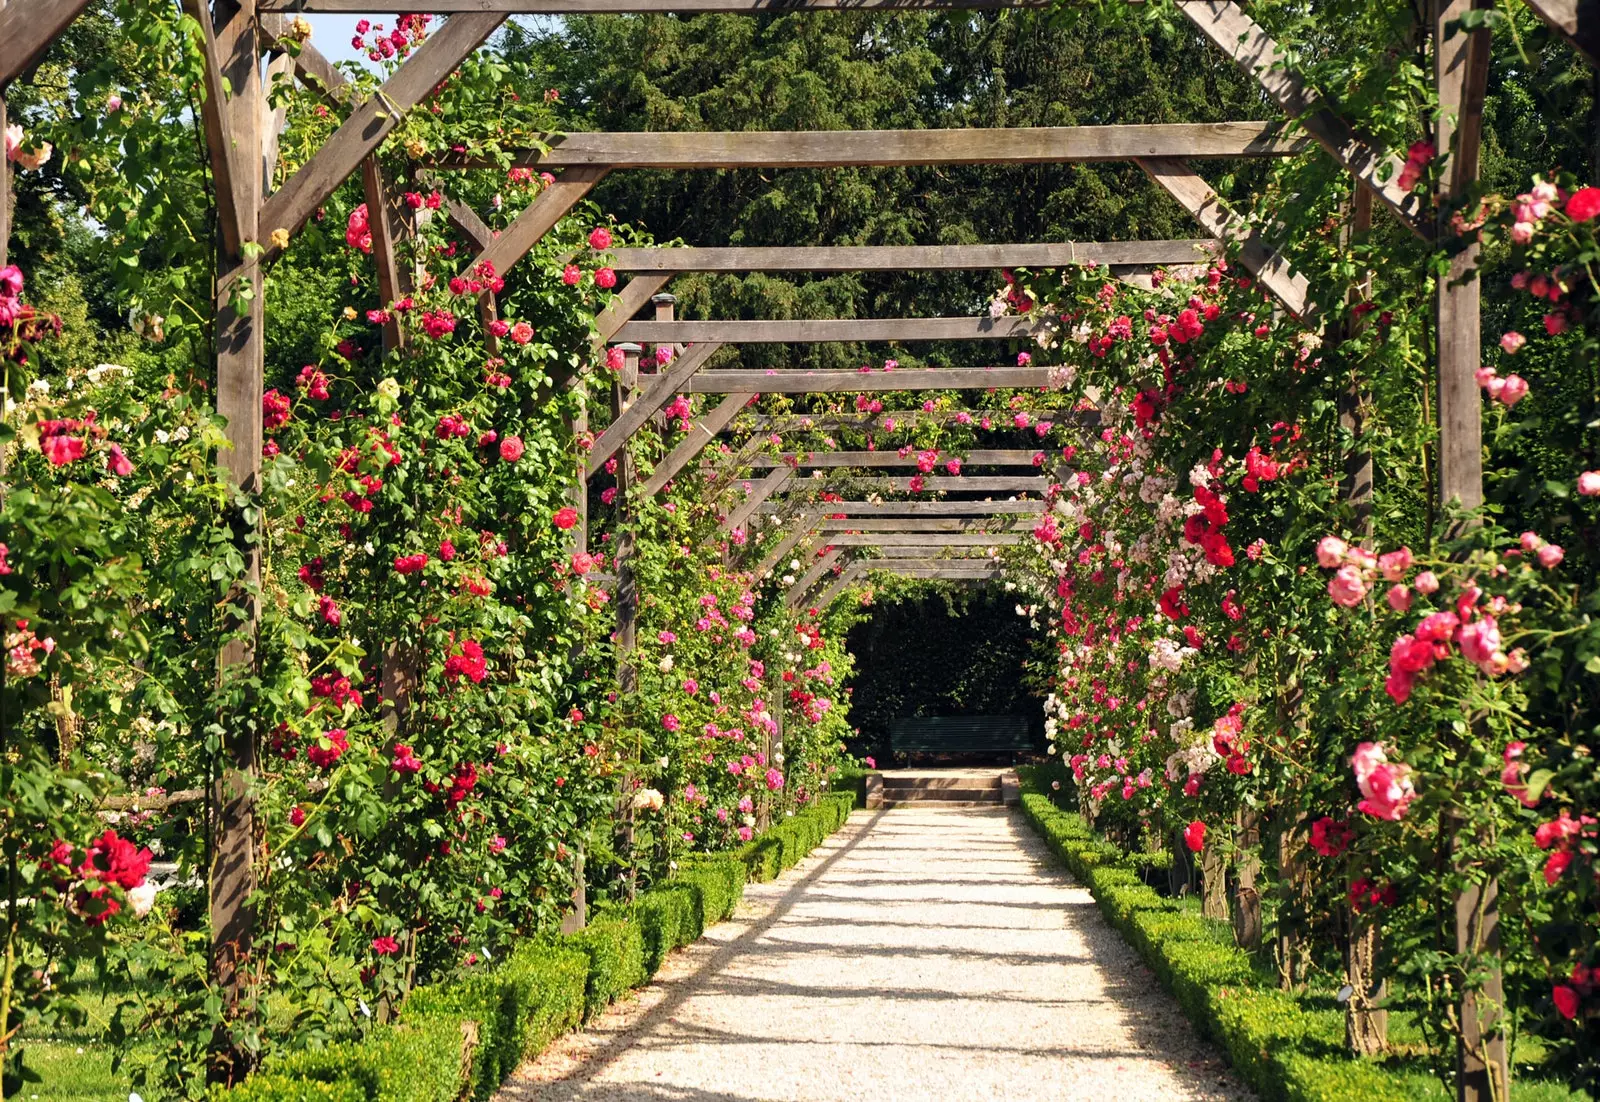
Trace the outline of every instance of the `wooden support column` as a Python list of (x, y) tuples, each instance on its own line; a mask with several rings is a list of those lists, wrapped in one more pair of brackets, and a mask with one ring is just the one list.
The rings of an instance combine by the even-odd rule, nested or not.
[[(1473, 375), (1480, 364), (1481, 317), (1477, 243), (1473, 242), (1450, 259), (1447, 275), (1439, 279), (1436, 294), (1439, 498), (1441, 506), (1477, 507), (1483, 503), (1481, 397)], [(1457, 1055), (1457, 1102), (1503, 1102), (1509, 1089), (1503, 980), (1501, 971), (1497, 881), (1490, 870), (1459, 864), (1469, 883), (1455, 901), (1454, 928), (1456, 953), (1476, 959), (1476, 970), (1487, 974), (1480, 989), (1463, 991), (1459, 1013), (1461, 1034)], [(1488, 10), (1492, 0), (1431, 0), (1429, 11), (1440, 112), (1435, 147), (1444, 160), (1437, 206), (1439, 240), (1448, 240), (1452, 205), (1478, 178), (1482, 112), (1488, 72), (1490, 39), (1487, 27), (1465, 32), (1457, 22), (1469, 12)]]
[[(635, 654), (639, 597), (634, 566), (636, 538), (632, 461), (626, 446), (620, 449), (616, 472), (616, 514), (613, 558), (617, 581), (615, 597), (615, 647), (618, 665), (617, 675), (619, 702), (626, 716), (635, 707), (639, 684)], [(631, 902), (637, 890), (634, 812), (631, 805), (633, 782), (638, 761), (630, 759), (626, 764), (622, 793), (622, 832), (627, 865), (626, 895)], [(620, 345), (624, 355), (624, 364), (613, 386), (612, 402), (614, 423), (629, 411), (637, 381), (641, 349), (637, 344)], [(598, 469), (591, 463), (590, 472)]]
[[(217, 457), (234, 489), (252, 500), (259, 493), (263, 442), (262, 404), (264, 357), (263, 279), (252, 246), (259, 240), (257, 216), (264, 187), (259, 153), (265, 112), (253, 0), (218, 0), (214, 15), (201, 9), (197, 17), (207, 37), (207, 97), (203, 110), (217, 194), (221, 240), (217, 267), (217, 410), (226, 420), (227, 448)], [(208, 873), (212, 976), (228, 1022), (252, 1017), (257, 1009), (250, 981), (256, 916), (248, 900), (256, 888), (254, 787), (259, 733), (251, 700), (236, 698), (222, 718), (222, 747), (211, 798), (211, 866)], [(228, 518), (246, 566), (238, 588), (229, 595), (222, 614), (227, 639), (218, 658), (222, 682), (254, 679), (261, 565), (255, 509), (232, 509)], [(209, 1076), (216, 1082), (235, 1083), (249, 1071), (250, 1057), (218, 1029)], [(232, 96), (221, 99), (224, 81)], [(225, 164), (227, 177), (215, 171)]]
[[(11, 185), (12, 173), (10, 161), (0, 154), (0, 268), (9, 264), (9, 237), (11, 222)], [(0, 93), (0, 133), (4, 132), (8, 119), (5, 97)], [(0, 18), (3, 18), (7, 0), (0, 0)]]
[[(361, 161), (362, 183), (372, 241), (372, 255), (377, 271), (380, 305), (388, 310), (402, 295), (397, 249), (396, 218), (386, 189), (379, 158), (374, 154)], [(383, 327), (383, 348), (385, 355), (403, 346), (404, 335), (398, 314), (391, 313), (391, 318)]]

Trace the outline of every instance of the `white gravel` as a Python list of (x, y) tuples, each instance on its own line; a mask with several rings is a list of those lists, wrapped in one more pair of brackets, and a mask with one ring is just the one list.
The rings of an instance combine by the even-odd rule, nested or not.
[(850, 822), (797, 868), (767, 885), (751, 885), (736, 915), (669, 959), (651, 986), (555, 1044), (501, 1089), (499, 1102), (568, 1099), (693, 1102), (844, 1099), (1041, 1102), (1045, 1100), (1240, 1100), (1253, 1098), (1226, 1069), (1216, 1050), (1200, 1041), (1168, 995), (1097, 912), (1089, 893), (1067, 877), (1014, 809), (920, 807), (855, 813)]

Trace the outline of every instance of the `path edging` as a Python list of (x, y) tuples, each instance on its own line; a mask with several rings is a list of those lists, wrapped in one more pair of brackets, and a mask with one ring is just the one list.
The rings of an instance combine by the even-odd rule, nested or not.
[(1102, 912), (1168, 989), (1195, 1027), (1225, 1050), (1236, 1072), (1267, 1102), (1403, 1102), (1411, 1096), (1394, 1073), (1350, 1056), (1327, 1055), (1343, 1045), (1343, 1035), (1333, 1036), (1291, 994), (1264, 985), (1246, 953), (1234, 945), (1229, 931), (1181, 908), (1142, 881), (1138, 864), (1122, 848), (1096, 837), (1083, 817), (1054, 806), (1037, 771), (1023, 766), (1021, 805), (1026, 819), (1073, 876), (1088, 888)]
[(233, 1089), (216, 1088), (210, 1097), (235, 1102), (456, 1102), (461, 1098), (488, 1099), (524, 1061), (537, 1055), (556, 1037), (579, 1026), (625, 992), (648, 983), (668, 951), (697, 940), (706, 928), (728, 917), (741, 900), (746, 882), (767, 882), (795, 864), (845, 823), (858, 801), (853, 791), (829, 793), (736, 851), (687, 859), (670, 882), (642, 894), (632, 906), (603, 910), (583, 931), (522, 942), (500, 967), (443, 984), (418, 988), (408, 997), (397, 1024), (376, 1026), (366, 1039), (285, 1055)]

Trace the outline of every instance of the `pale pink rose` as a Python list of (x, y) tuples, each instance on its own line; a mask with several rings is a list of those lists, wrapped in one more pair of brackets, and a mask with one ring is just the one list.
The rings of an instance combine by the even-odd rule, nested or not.
[(1529, 383), (1519, 375), (1513, 374), (1505, 378), (1504, 385), (1496, 399), (1509, 408), (1513, 406), (1529, 393)]
[(1334, 602), (1344, 607), (1353, 607), (1361, 602), (1367, 592), (1367, 586), (1360, 573), (1354, 566), (1346, 565), (1338, 569), (1328, 584), (1328, 592)]
[(1538, 561), (1543, 568), (1551, 569), (1559, 565), (1564, 560), (1564, 550), (1559, 545), (1551, 544), (1546, 544), (1537, 551)]
[(120, 110), (123, 105), (122, 97), (115, 93), (111, 93), (106, 100), (105, 108), (106, 114), (114, 113)]
[(1516, 648), (1507, 656), (1508, 660), (1507, 670), (1513, 674), (1519, 674), (1528, 668), (1529, 662), (1526, 651), (1522, 648)]
[(1531, 531), (1525, 531), (1519, 538), (1519, 545), (1524, 552), (1532, 553), (1537, 551), (1538, 548), (1543, 545), (1544, 540), (1535, 533)]
[(1487, 389), (1490, 384), (1498, 375), (1497, 370), (1491, 366), (1485, 365), (1475, 371), (1474, 376), (1476, 384), (1482, 388)]
[(1514, 223), (1510, 231), (1510, 237), (1514, 244), (1524, 245), (1530, 242), (1534, 234), (1536, 227), (1532, 222), (1519, 221)]
[(1474, 621), (1461, 627), (1458, 634), (1458, 642), (1465, 657), (1470, 661), (1481, 666), (1491, 661), (1493, 655), (1500, 649), (1501, 639), (1496, 619), (1492, 616), (1485, 615)]
[(1337, 567), (1342, 563), (1349, 547), (1343, 540), (1331, 535), (1323, 538), (1317, 546), (1316, 552), (1319, 566), (1331, 569)]
[(1422, 571), (1413, 582), (1417, 591), (1425, 595), (1431, 595), (1439, 590), (1440, 584), (1436, 575), (1431, 571)]
[(1387, 591), (1386, 598), (1388, 605), (1396, 612), (1405, 612), (1409, 610), (1412, 604), (1412, 594), (1408, 587), (1402, 584), (1395, 584)]
[(1357, 805), (1358, 809), (1377, 818), (1397, 822), (1405, 813), (1408, 804), (1416, 795), (1408, 774), (1410, 769), (1402, 764), (1381, 764), (1372, 770), (1361, 785), (1365, 798)]
[(1600, 496), (1600, 470), (1580, 472), (1577, 482), (1578, 493), (1583, 496)]
[(1377, 568), (1377, 557), (1370, 551), (1363, 547), (1357, 546), (1352, 546), (1347, 553), (1347, 562), (1363, 572), (1371, 572)]
[(1382, 743), (1362, 742), (1357, 747), (1351, 758), (1351, 764), (1356, 778), (1364, 793), (1366, 779), (1377, 766), (1384, 764), (1387, 760)]
[(1408, 547), (1402, 547), (1398, 549), (1379, 556), (1379, 566), (1385, 579), (1391, 581), (1400, 581), (1413, 564), (1413, 555)]
[(1499, 343), (1502, 350), (1508, 354), (1515, 354), (1526, 344), (1526, 338), (1517, 331), (1508, 331), (1501, 336)]

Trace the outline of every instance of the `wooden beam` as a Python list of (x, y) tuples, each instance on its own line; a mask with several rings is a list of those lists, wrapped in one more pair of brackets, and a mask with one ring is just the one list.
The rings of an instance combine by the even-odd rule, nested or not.
[(854, 583), (865, 573), (865, 565), (859, 561), (853, 561), (844, 571), (806, 607), (817, 609), (819, 614), (823, 613)]
[(1019, 545), (1029, 538), (1028, 533), (1016, 532), (993, 533), (956, 533), (940, 534), (918, 533), (843, 533), (827, 536), (829, 545), (839, 547), (868, 547), (888, 550), (899, 549), (924, 552), (938, 548), (982, 548)]
[(1359, 136), (1342, 116), (1321, 105), (1322, 96), (1285, 65), (1278, 44), (1233, 0), (1179, 0), (1177, 6), (1205, 35), (1257, 81), (1289, 118), (1297, 120), (1325, 151), (1414, 232), (1425, 238), (1432, 237), (1433, 227), (1425, 214), (1422, 196), (1402, 189), (1396, 182), (1404, 161), (1393, 153), (1374, 148), (1369, 140)]
[[(289, 180), (266, 200), (260, 215), (260, 224), (271, 230), (297, 231), (369, 154), (374, 154), (405, 113), (427, 96), (505, 20), (506, 13), (472, 12), (451, 17), (390, 76), (374, 96), (355, 107), (348, 118)], [(269, 256), (277, 252), (269, 246)]]
[[(217, 205), (218, 223), (224, 250), (231, 256), (239, 256), (243, 242), (255, 240), (256, 231), (253, 214), (241, 189), (248, 186), (243, 178), (254, 169), (253, 159), (239, 144), (239, 137), (227, 128), (226, 119), (229, 114), (229, 86), (224, 74), (232, 59), (223, 56), (210, 11), (203, 0), (182, 0), (183, 11), (199, 25), (203, 60), (201, 113)], [(249, 194), (259, 195), (260, 188), (258, 184)]]
[[(919, 461), (915, 451), (903, 456), (894, 451), (833, 451), (826, 452), (786, 453), (780, 456), (764, 455), (752, 457), (750, 465), (762, 469), (781, 465), (801, 469), (856, 467), (915, 467)], [(1010, 449), (975, 449), (961, 456), (964, 467), (993, 466), (1034, 466), (1034, 458), (1042, 452)], [(957, 458), (954, 452), (940, 458)]]
[(1240, 241), (1239, 261), (1255, 275), (1260, 284), (1275, 296), (1293, 316), (1304, 319), (1310, 310), (1308, 283), (1304, 277), (1291, 272), (1287, 261), (1267, 244), (1257, 229), (1236, 216), (1204, 179), (1190, 169), (1181, 159), (1141, 159), (1137, 162), (1150, 178), (1168, 192), (1209, 232), (1222, 239)]
[[(926, 492), (1021, 493), (1025, 492), (1043, 494), (1048, 490), (1049, 481), (1046, 477), (1009, 476), (894, 476), (863, 474), (846, 476), (846, 481), (859, 482), (862, 489), (890, 489), (897, 492), (914, 492), (911, 484), (914, 477), (921, 478), (921, 490)], [(822, 480), (825, 486), (836, 485), (838, 480)], [(816, 480), (806, 479), (802, 484), (809, 486)]]
[[(394, 212), (390, 205), (379, 158), (374, 154), (360, 162), (364, 197), (368, 210), (369, 229), (372, 239), (372, 256), (377, 272), (380, 306), (387, 311), (402, 295)], [(404, 342), (404, 333), (398, 314), (391, 313), (391, 318), (383, 327), (383, 349), (386, 354), (401, 347)]]
[(51, 42), (88, 6), (87, 0), (12, 0), (0, 9), (0, 91), (42, 59)]
[(789, 272), (939, 270), (979, 270), (1019, 267), (1048, 268), (1097, 265), (1177, 265), (1207, 262), (1221, 253), (1220, 243), (1210, 239), (1030, 244), (830, 247), (636, 248), (612, 249), (608, 255), (617, 271), (726, 272)]
[(806, 343), (813, 342), (1019, 339), (1031, 337), (1033, 327), (1029, 319), (1012, 316), (997, 318), (971, 317), (884, 319), (810, 319), (771, 321), (632, 321), (622, 327), (616, 339), (633, 342), (684, 344), (716, 340), (724, 343)]
[[(430, 0), (429, 9), (440, 13), (491, 10), (530, 15), (623, 14), (631, 13), (686, 14), (714, 13), (775, 14), (810, 11), (865, 10), (893, 11), (908, 10), (993, 10), (1005, 8), (1035, 8), (1049, 6), (1050, 0)], [(373, 10), (372, 0), (271, 0), (271, 10), (318, 13), (323, 12), (367, 13)]]
[(756, 578), (761, 578), (774, 568), (781, 559), (792, 552), (803, 541), (815, 533), (815, 529), (798, 522), (791, 526), (779, 542), (763, 556), (752, 572)]
[(783, 487), (794, 475), (794, 471), (787, 467), (780, 466), (774, 468), (759, 482), (753, 487), (743, 503), (739, 506), (721, 522), (720, 526), (724, 531), (731, 532), (742, 526), (765, 500)]
[(1101, 421), (1097, 410), (999, 410), (968, 409), (964, 410), (888, 410), (872, 413), (766, 415), (755, 413), (746, 414), (732, 427), (736, 430), (757, 433), (782, 433), (800, 431), (830, 431), (867, 428), (885, 428), (885, 421), (892, 421), (897, 428), (930, 423), (941, 424), (966, 418), (977, 425), (985, 416), (1001, 428), (1011, 429), (1014, 413), (1023, 412), (1031, 424), (1044, 420), (1062, 423), (1067, 421), (1097, 427)]
[[(824, 515), (828, 517), (898, 517), (921, 516), (929, 517), (968, 516), (1035, 515), (1048, 511), (1048, 504), (1041, 500), (1008, 500), (1004, 501), (889, 501), (881, 502), (859, 501), (815, 501), (802, 506), (802, 512)], [(775, 512), (781, 507), (768, 502), (759, 508), (765, 512)]]
[(798, 607), (802, 599), (822, 576), (832, 569), (845, 553), (843, 549), (829, 549), (788, 589), (784, 597), (785, 605), (790, 608)]
[(821, 532), (891, 533), (943, 533), (966, 532), (1030, 531), (1035, 523), (1029, 518), (1006, 522), (994, 516), (971, 516), (967, 517), (880, 518), (870, 517), (839, 519), (824, 519), (817, 525)]
[(1600, 0), (1524, 0), (1530, 9), (1580, 53), (1591, 65), (1600, 66)]
[[(1310, 140), (1277, 122), (1245, 121), (1237, 122), (1114, 125), (1105, 126), (890, 130), (579, 133), (548, 136), (549, 148), (522, 150), (513, 157), (514, 166), (544, 168), (589, 165), (621, 169), (702, 169), (1065, 163), (1125, 160), (1145, 157), (1222, 158), (1296, 155), (1310, 146)], [(492, 167), (480, 157), (452, 156), (442, 159), (441, 168)]]
[[(582, 166), (568, 169), (546, 188), (496, 237), (464, 266), (461, 273), (464, 277), (483, 262), (489, 262), (502, 278), (508, 270), (534, 248), (538, 241), (566, 215), (608, 172), (607, 168)], [(621, 337), (627, 341), (635, 338)]]
[(721, 345), (714, 343), (696, 345), (673, 360), (666, 370), (650, 378), (650, 382), (636, 398), (631, 399), (595, 441), (587, 459), (587, 476), (593, 478), (621, 445), (676, 393), (683, 389), (685, 383)]
[[(217, 0), (214, 13), (199, 9), (201, 26), (212, 30), (209, 68), (231, 93), (216, 100), (215, 126), (205, 127), (211, 164), (232, 166), (226, 197), (217, 175), (218, 203), (232, 203), (234, 231), (224, 234), (217, 267), (216, 409), (226, 422), (224, 447), (217, 458), (230, 485), (252, 503), (262, 491), (264, 336), (264, 279), (259, 260), (225, 244), (230, 236), (240, 243), (258, 240), (257, 214), (264, 185), (259, 162), (266, 111), (254, 1)], [(251, 1007), (257, 919), (252, 899), (257, 887), (255, 793), (258, 753), (257, 707), (251, 687), (257, 674), (261, 568), (258, 509), (229, 509), (225, 518), (243, 566), (236, 588), (225, 596), (221, 616), (225, 640), (218, 657), (218, 680), (237, 701), (221, 718), (222, 735), (208, 810), (211, 839), (208, 882), (211, 971), (225, 1024), (248, 1013)], [(230, 1042), (227, 1029), (218, 1029), (211, 1059), (213, 1074), (228, 1082), (244, 1077), (251, 1057)]]
[(648, 496), (658, 493), (711, 442), (722, 429), (743, 410), (754, 394), (728, 394), (718, 406), (695, 421), (683, 440), (656, 467), (651, 477), (643, 486), (643, 493)]
[(603, 344), (611, 341), (624, 324), (672, 279), (675, 273), (655, 273), (636, 276), (620, 290), (602, 312), (595, 318), (597, 341)]
[(1004, 568), (997, 564), (970, 564), (952, 560), (925, 559), (921, 560), (876, 559), (862, 560), (868, 573), (875, 571), (886, 572), (909, 578), (936, 579), (999, 579), (1004, 577)]
[(702, 372), (690, 380), (684, 389), (686, 393), (858, 393), (887, 391), (1046, 388), (1052, 385), (1052, 369), (1047, 367), (1001, 367), (902, 369), (887, 372), (831, 371), (759, 371), (725, 370)]

